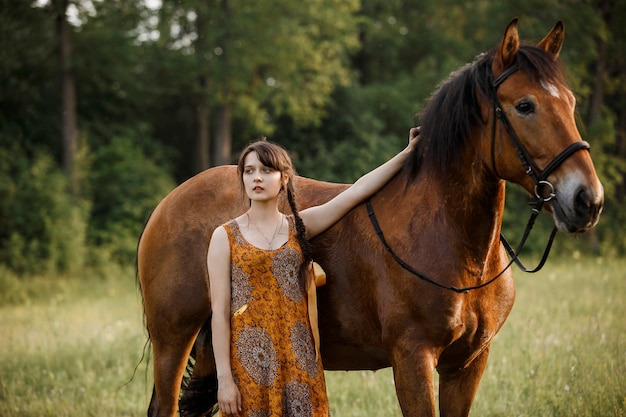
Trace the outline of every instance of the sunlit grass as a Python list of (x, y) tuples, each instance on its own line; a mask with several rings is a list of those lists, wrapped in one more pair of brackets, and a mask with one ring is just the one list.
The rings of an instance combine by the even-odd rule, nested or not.
[(132, 274), (128, 282), (118, 279), (106, 280), (87, 278), (82, 282), (60, 280), (55, 287), (56, 291), (38, 301), (0, 308), (0, 408), (0, 416), (86, 416), (107, 415), (124, 416), (139, 415), (139, 411), (147, 401), (149, 391), (145, 379), (145, 365), (130, 385), (122, 386), (131, 378), (134, 367), (139, 361), (145, 339), (143, 332), (140, 302), (137, 297)]
[(327, 388), (331, 409), (333, 416), (346, 417), (385, 416), (401, 416), (400, 410), (396, 396), (391, 368), (387, 368), (376, 372), (368, 371), (336, 371), (326, 372)]
[(608, 260), (599, 258), (592, 260), (573, 260), (550, 263), (540, 274), (530, 275), (515, 273), (518, 290), (515, 306), (504, 328), (496, 337), (492, 345), (490, 361), (477, 396), (472, 415), (514, 416), (625, 416), (626, 410), (626, 260)]
[[(515, 271), (518, 292), (515, 306), (507, 322), (492, 344), (491, 356), (470, 416), (626, 416), (626, 277), (626, 260), (574, 259), (566, 261), (553, 260), (538, 274), (528, 275)], [(11, 282), (10, 291), (21, 296), (2, 297), (4, 288), (0, 288), (0, 300), (5, 300), (0, 310), (0, 416), (144, 416), (151, 393), (151, 372), (146, 373), (146, 361), (141, 364), (133, 380), (127, 384), (141, 356), (146, 338), (143, 328), (141, 305), (132, 271), (118, 271), (110, 277), (56, 278), (54, 283), (38, 278), (26, 284)], [(334, 416), (400, 416), (391, 370), (387, 369), (376, 372), (327, 372), (327, 386)]]

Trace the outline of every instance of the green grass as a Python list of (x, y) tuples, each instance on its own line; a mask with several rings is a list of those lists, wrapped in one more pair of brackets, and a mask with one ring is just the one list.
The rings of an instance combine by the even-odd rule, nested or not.
[[(145, 342), (140, 301), (132, 271), (114, 271), (107, 276), (87, 276), (79, 278), (32, 278), (25, 283), (4, 271), (0, 271), (0, 416), (144, 416), (151, 392), (151, 377), (143, 361), (133, 380), (127, 384), (140, 360)], [(626, 260), (576, 259), (561, 261), (554, 259), (538, 274), (528, 275), (515, 271), (518, 290), (515, 306), (507, 322), (492, 344), (491, 356), (470, 416), (626, 416)], [(391, 371), (387, 369), (376, 372), (327, 372), (327, 382), (333, 415), (341, 417), (360, 416), (400, 416)]]
[(98, 415), (125, 416), (145, 415), (144, 409), (149, 397), (149, 389), (145, 379), (145, 366), (142, 367), (131, 384), (123, 386), (131, 377), (135, 366), (139, 361), (145, 339), (143, 328), (140, 300), (135, 289), (134, 278), (131, 271), (116, 279), (85, 277), (81, 280), (55, 279), (54, 285), (43, 278), (36, 278), (32, 285), (45, 288), (46, 292), (36, 295), (35, 301), (0, 307), (0, 416), (94, 416)]
[(551, 262), (540, 274), (530, 275), (516, 273), (517, 295), (515, 306), (504, 327), (492, 344), (490, 360), (475, 401), (472, 416), (626, 416), (626, 260), (587, 260), (570, 259), (566, 262)]

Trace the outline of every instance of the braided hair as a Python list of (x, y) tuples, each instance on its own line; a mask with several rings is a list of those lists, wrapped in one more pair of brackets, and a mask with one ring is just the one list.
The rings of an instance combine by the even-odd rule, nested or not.
[(264, 166), (268, 167), (288, 176), (288, 181), (285, 188), (281, 188), (281, 192), (286, 188), (287, 200), (294, 217), (296, 230), (297, 239), (303, 254), (304, 260), (300, 267), (299, 276), (302, 284), (306, 286), (306, 273), (308, 265), (313, 258), (313, 252), (312, 247), (306, 236), (306, 228), (299, 214), (295, 189), (296, 172), (291, 159), (287, 151), (279, 145), (268, 141), (265, 137), (259, 137), (258, 139), (247, 146), (241, 153), (239, 158), (237, 167), (240, 180), (243, 186), (243, 175), (245, 159), (251, 152), (256, 152), (259, 160)]

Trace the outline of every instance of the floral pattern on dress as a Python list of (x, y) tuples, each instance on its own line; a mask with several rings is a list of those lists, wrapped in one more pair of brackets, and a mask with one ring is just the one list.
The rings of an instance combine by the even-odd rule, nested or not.
[(299, 281), (299, 266), (302, 261), (302, 256), (300, 252), (293, 248), (287, 248), (283, 251), (281, 251), (274, 257), (272, 265), (272, 271), (281, 289), (288, 298), (295, 302), (301, 301), (304, 295), (304, 294)]
[(249, 278), (241, 269), (235, 266), (232, 266), (231, 271), (231, 315), (236, 312), (250, 301), (253, 287), (250, 285)]
[(270, 412), (267, 410), (253, 410), (249, 415), (249, 417), (270, 417)]
[(315, 347), (311, 332), (305, 323), (299, 322), (294, 325), (291, 329), (291, 340), (295, 356), (301, 368), (307, 372), (312, 378), (316, 377), (318, 373), (318, 369), (316, 361), (316, 354)]
[(307, 385), (294, 381), (290, 381), (285, 387), (283, 395), (283, 415), (286, 417), (311, 417), (313, 413), (309, 388)]
[(277, 376), (278, 363), (276, 350), (273, 345), (272, 339), (264, 329), (251, 328), (247, 328), (238, 333), (237, 344), (238, 354), (241, 359), (243, 366), (256, 383), (260, 385), (268, 386), (272, 384)]

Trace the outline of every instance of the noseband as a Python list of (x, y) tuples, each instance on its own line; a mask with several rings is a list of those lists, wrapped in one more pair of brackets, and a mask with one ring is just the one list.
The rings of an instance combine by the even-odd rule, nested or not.
[[(576, 152), (583, 149), (590, 150), (590, 145), (585, 141), (579, 141), (571, 144), (553, 159), (543, 170), (539, 168), (522, 143), (512, 126), (497, 96), (497, 89), (509, 76), (519, 70), (519, 65), (515, 63), (498, 76), (491, 84), (491, 93), (494, 115), (492, 120), (491, 151), (492, 167), (497, 177), (502, 178), (497, 171), (495, 157), (496, 119), (506, 129), (507, 133), (513, 144), (526, 172), (532, 179), (535, 184), (534, 188), (535, 200), (532, 204), (532, 212), (517, 249), (513, 248), (501, 233), (500, 239), (511, 259), (504, 269), (488, 280), (478, 285), (461, 288), (442, 284), (418, 272), (395, 254), (387, 242), (376, 217), (370, 200), (366, 200), (366, 206), (370, 220), (384, 248), (401, 267), (417, 277), (436, 286), (459, 293), (464, 293), (485, 287), (498, 279), (515, 262), (522, 271), (532, 273), (539, 271), (544, 265), (548, 257), (552, 244), (557, 232), (556, 225), (553, 229), (539, 264), (533, 269), (527, 268), (519, 259), (519, 255), (524, 246), (537, 217), (544, 203), (549, 201), (556, 196), (556, 189), (546, 178), (569, 157)], [(500, 129), (500, 142), (503, 143), (503, 136), (502, 129)]]

